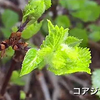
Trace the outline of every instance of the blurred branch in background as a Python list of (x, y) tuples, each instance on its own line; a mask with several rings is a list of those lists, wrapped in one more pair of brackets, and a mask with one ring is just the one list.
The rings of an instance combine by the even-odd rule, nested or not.
[(17, 6), (13, 3), (7, 0), (0, 0), (0, 6), (4, 8), (13, 10), (13, 11), (17, 12), (20, 17), (20, 21), (22, 17), (22, 11), (19, 7), (18, 9), (18, 6)]
[(94, 48), (100, 52), (100, 43), (95, 42), (91, 40), (89, 40), (89, 46)]
[(37, 75), (37, 78), (39, 82), (43, 92), (45, 100), (51, 100), (49, 91), (45, 80), (44, 76), (42, 72), (38, 72), (40, 73)]

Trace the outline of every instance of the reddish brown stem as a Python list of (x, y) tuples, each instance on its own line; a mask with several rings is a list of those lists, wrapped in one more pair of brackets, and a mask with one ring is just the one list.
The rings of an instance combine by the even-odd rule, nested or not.
[(9, 69), (4, 82), (1, 89), (0, 94), (2, 96), (3, 96), (6, 90), (6, 88), (11, 77), (13, 71), (15, 67), (16, 61), (14, 60), (13, 59), (11, 65), (10, 69)]
[(24, 51), (15, 51), (15, 53), (13, 57), (10, 69), (9, 68), (8, 72), (6, 76), (3, 84), (0, 92), (0, 96), (3, 97), (5, 93), (7, 86), (11, 77), (12, 73), (14, 70), (17, 63), (17, 62), (21, 61), (22, 62), (24, 57), (26, 53), (29, 48), (26, 47)]
[(22, 32), (30, 20), (26, 20), (19, 28), (17, 32)]

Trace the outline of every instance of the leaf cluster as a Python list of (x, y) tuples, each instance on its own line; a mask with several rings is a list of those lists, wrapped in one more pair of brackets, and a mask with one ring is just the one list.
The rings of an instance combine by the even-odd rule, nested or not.
[(90, 61), (91, 63), (91, 58), (89, 50), (90, 49), (84, 48), (79, 47), (79, 43), (80, 44), (82, 40), (71, 36), (68, 36), (68, 29), (69, 28), (65, 29), (62, 27), (54, 26), (48, 19), (48, 24), (49, 34), (43, 42), (39, 50), (37, 50), (33, 48), (28, 51), (24, 59), (22, 66), (21, 75), (24, 75), (29, 73), (33, 70), (37, 68), (41, 69), (42, 68), (46, 65), (48, 65), (48, 70), (49, 70), (57, 75), (72, 74), (70, 73), (79, 72), (86, 72), (90, 74), (91, 73), (89, 67)]

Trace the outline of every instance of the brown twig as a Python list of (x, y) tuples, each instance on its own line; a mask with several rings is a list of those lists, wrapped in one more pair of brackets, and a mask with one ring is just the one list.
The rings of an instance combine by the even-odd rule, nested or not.
[(10, 70), (9, 68), (8, 72), (6, 76), (3, 84), (0, 92), (0, 96), (3, 97), (5, 93), (7, 86), (11, 77), (13, 70), (14, 70), (17, 63), (17, 62), (22, 61), (25, 55), (26, 51), (15, 51), (15, 52), (14, 56), (12, 60)]
[(5, 98), (8, 100), (12, 100), (9, 94), (6, 92), (5, 94)]
[(89, 46), (94, 48), (99, 51), (100, 51), (100, 44), (92, 41), (90, 39), (89, 41)]
[(73, 91), (71, 87), (66, 83), (64, 79), (61, 78), (59, 82), (61, 84), (68, 90), (71, 95), (73, 95)]
[(27, 75), (24, 80), (25, 82), (24, 90), (26, 94), (27, 93), (28, 93), (30, 86), (31, 79), (32, 73), (31, 73)]
[(42, 72), (40, 72), (38, 76), (38, 80), (41, 86), (45, 99), (46, 100), (51, 100), (48, 88), (45, 81), (44, 76)]
[[(22, 59), (22, 61), (24, 57), (26, 52), (28, 49), (26, 47), (24, 51), (25, 51), (23, 54), (23, 50), (21, 51), (15, 51), (14, 57), (13, 57), (10, 69), (9, 69), (4, 82), (1, 89), (0, 94), (1, 97), (3, 97), (5, 93), (7, 86), (11, 77), (13, 71), (17, 62)], [(25, 20), (27, 21), (20, 26), (18, 31), (22, 32), (24, 28), (27, 24), (29, 21), (30, 20)], [(21, 56), (21, 54), (22, 54), (22, 55)]]
[(79, 84), (83, 86), (84, 87), (89, 87), (87, 82), (84, 82), (84, 81), (80, 79), (75, 76), (71, 75), (66, 75), (68, 76), (64, 76), (70, 80), (74, 81)]
[(47, 71), (48, 73), (48, 75), (53, 85), (54, 89), (52, 97), (52, 100), (58, 100), (58, 99), (60, 96), (60, 90), (61, 92), (60, 87), (58, 83), (59, 77), (56, 76), (49, 71)]
[(53, 18), (54, 20), (57, 16), (57, 10), (58, 0), (55, 1), (55, 0), (52, 1), (53, 4), (50, 9), (53, 13)]
[(30, 20), (27, 19), (19, 28), (17, 32), (22, 32)]
[(4, 82), (1, 89), (0, 94), (2, 96), (5, 94), (6, 88), (10, 79), (10, 78), (15, 67), (16, 61), (14, 60), (12, 60), (12, 63), (10, 69), (9, 69)]

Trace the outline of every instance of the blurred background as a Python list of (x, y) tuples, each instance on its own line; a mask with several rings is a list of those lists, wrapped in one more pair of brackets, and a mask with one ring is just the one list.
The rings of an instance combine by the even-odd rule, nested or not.
[[(32, 47), (39, 48), (46, 35), (48, 35), (47, 20), (47, 19), (51, 20), (53, 24), (60, 26), (62, 26), (65, 28), (69, 28), (69, 34), (70, 36), (74, 36), (80, 39), (84, 39), (80, 46), (82, 47), (86, 47), (90, 48), (91, 53), (92, 57), (92, 62), (90, 66), (92, 73), (91, 75), (90, 75), (86, 73), (75, 73), (70, 75), (60, 76), (56, 76), (45, 68), (41, 71), (37, 70), (35, 70), (31, 73), (25, 76), (21, 77), (19, 77), (19, 75), (21, 67), (22, 62), (20, 60), (15, 67), (14, 72), (13, 72), (8, 85), (3, 99), (0, 99), (1, 100), (100, 100), (100, 91), (95, 95), (91, 95), (91, 87), (95, 87), (100, 89), (100, 36), (100, 0), (52, 0), (52, 5), (50, 9), (46, 11), (43, 15), (38, 21), (44, 20), (42, 24), (43, 25), (37, 26), (41, 28), (34, 30), (35, 26), (31, 31), (29, 30), (25, 31), (23, 37), (22, 35), (23, 40), (29, 43), (29, 47)], [(28, 0), (0, 0), (0, 43), (4, 40), (9, 38), (10, 34), (14, 31), (20, 26), (22, 17), (22, 11), (27, 3), (28, 3)], [(14, 52), (10, 46), (6, 51), (6, 52), (5, 56), (1, 59), (0, 60), (0, 89), (2, 88), (2, 84), (6, 79), (6, 75), (10, 67), (12, 59)], [(81, 95), (83, 91), (82, 88), (83, 88), (86, 87), (90, 88), (89, 92), (84, 95)], [(74, 88), (80, 88), (81, 92), (80, 91), (80, 95), (74, 95), (73, 93), (75, 92)], [(32, 34), (33, 35), (28, 35), (28, 34)]]

